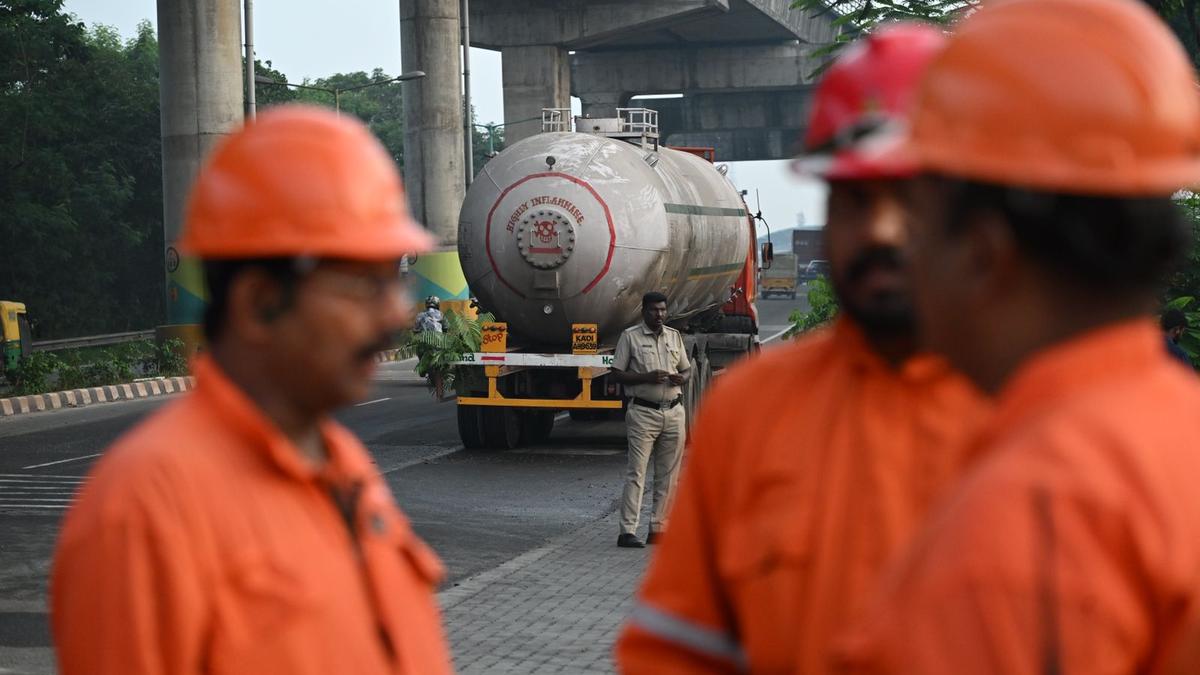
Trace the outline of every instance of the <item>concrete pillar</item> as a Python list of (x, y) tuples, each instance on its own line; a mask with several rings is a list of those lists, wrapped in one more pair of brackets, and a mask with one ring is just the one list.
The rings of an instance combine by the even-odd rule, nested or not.
[(162, 143), (165, 261), (167, 273), (167, 324), (193, 324), (201, 322), (205, 295), (199, 265), (195, 260), (181, 259), (175, 247), (181, 229), (184, 209), (190, 188), (206, 155), (222, 136), (241, 123), (243, 118), (243, 83), (240, 51), (241, 31), (239, 0), (158, 0), (157, 16), (159, 45), (161, 130)]
[(463, 129), (464, 125), (461, 89), (460, 0), (400, 0), (402, 71), (422, 70), (428, 74), (425, 78), (407, 83), (404, 93), (405, 144), (404, 151), (404, 176), (410, 207), (417, 219), (433, 232), (444, 246), (456, 245), (458, 214), (465, 195)]
[(616, 117), (616, 107), (626, 107), (628, 96), (618, 92), (591, 92), (580, 95), (581, 105), (581, 114), (586, 117), (597, 118), (607, 118)]
[(570, 108), (570, 64), (567, 50), (557, 46), (520, 46), (501, 49), (506, 146), (541, 131), (541, 112), (543, 108)]

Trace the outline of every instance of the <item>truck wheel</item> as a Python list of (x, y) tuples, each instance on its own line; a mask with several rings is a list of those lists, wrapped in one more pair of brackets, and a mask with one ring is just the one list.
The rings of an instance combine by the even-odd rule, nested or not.
[(490, 449), (501, 450), (511, 450), (520, 446), (521, 436), (521, 421), (517, 410), (509, 407), (488, 407), (483, 410), (483, 424), (484, 446)]
[(485, 447), (482, 408), (478, 406), (457, 405), (457, 421), (460, 438), (466, 449), (480, 449)]
[(553, 430), (555, 419), (555, 411), (547, 410), (526, 410), (521, 417), (521, 445), (544, 444), (549, 438)]
[(722, 333), (739, 333), (748, 334), (753, 332), (754, 326), (752, 318), (748, 316), (733, 316), (723, 315), (716, 329)]

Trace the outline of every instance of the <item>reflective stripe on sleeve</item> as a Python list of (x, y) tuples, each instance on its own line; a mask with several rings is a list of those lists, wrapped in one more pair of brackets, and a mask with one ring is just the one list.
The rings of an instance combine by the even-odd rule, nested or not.
[(674, 616), (640, 602), (630, 614), (630, 623), (640, 629), (660, 639), (677, 644), (699, 654), (731, 662), (740, 670), (747, 671), (748, 668), (744, 654), (733, 636)]

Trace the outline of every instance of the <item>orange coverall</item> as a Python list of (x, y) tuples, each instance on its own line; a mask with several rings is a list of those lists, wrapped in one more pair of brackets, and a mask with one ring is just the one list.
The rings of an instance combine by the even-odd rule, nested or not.
[(692, 445), (669, 528), (653, 560), (633, 614), (616, 647), (622, 672), (652, 674), (759, 672), (825, 673), (831, 663), (831, 641), (855, 614), (887, 558), (904, 543), (941, 489), (961, 473), (965, 437), (981, 423), (986, 406), (975, 390), (938, 360), (919, 356), (892, 370), (872, 351), (856, 327), (843, 318), (832, 329), (767, 352), (720, 377), (697, 419)]
[(887, 591), (846, 643), (846, 654), (855, 673), (1128, 675), (1134, 673), (1200, 674), (1200, 382), (1167, 354), (1159, 330), (1147, 321), (1111, 326), (1046, 350), (1021, 367), (997, 400), (997, 413), (978, 445), (983, 454), (884, 582)]
[(162, 410), (118, 442), (99, 463), (65, 521), (56, 552), (51, 583), (52, 625), (62, 675), (331, 675), (437, 675), (452, 670), (432, 590), (444, 572), (436, 556), (415, 536), (362, 445), (346, 430), (329, 420), (322, 428), (330, 460), (317, 470), (211, 361), (202, 357), (195, 365), (198, 390)]

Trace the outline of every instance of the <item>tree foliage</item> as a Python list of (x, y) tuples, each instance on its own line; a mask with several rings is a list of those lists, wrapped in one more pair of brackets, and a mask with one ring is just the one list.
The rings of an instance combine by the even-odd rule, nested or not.
[(791, 326), (784, 336), (786, 340), (827, 324), (835, 318), (839, 310), (838, 300), (831, 284), (824, 276), (819, 276), (808, 284), (807, 296), (809, 307), (808, 311), (796, 310), (789, 315), (789, 322)]
[(113, 29), (99, 25), (89, 30), (62, 11), (62, 0), (18, 0), (0, 4), (0, 258), (0, 297), (27, 302), (41, 338), (146, 328), (160, 321), (164, 311), (162, 284), (162, 188), (159, 122), (157, 41), (150, 23), (142, 22), (135, 37), (124, 42)]
[[(834, 15), (833, 24), (842, 29), (831, 44), (815, 46), (814, 56), (827, 56), (860, 36), (890, 22), (912, 20), (948, 25), (969, 13), (980, 5), (980, 0), (792, 0), (791, 8), (821, 15)], [(1142, 0), (1170, 25), (1191, 56), (1194, 63), (1200, 64), (1200, 0)]]

